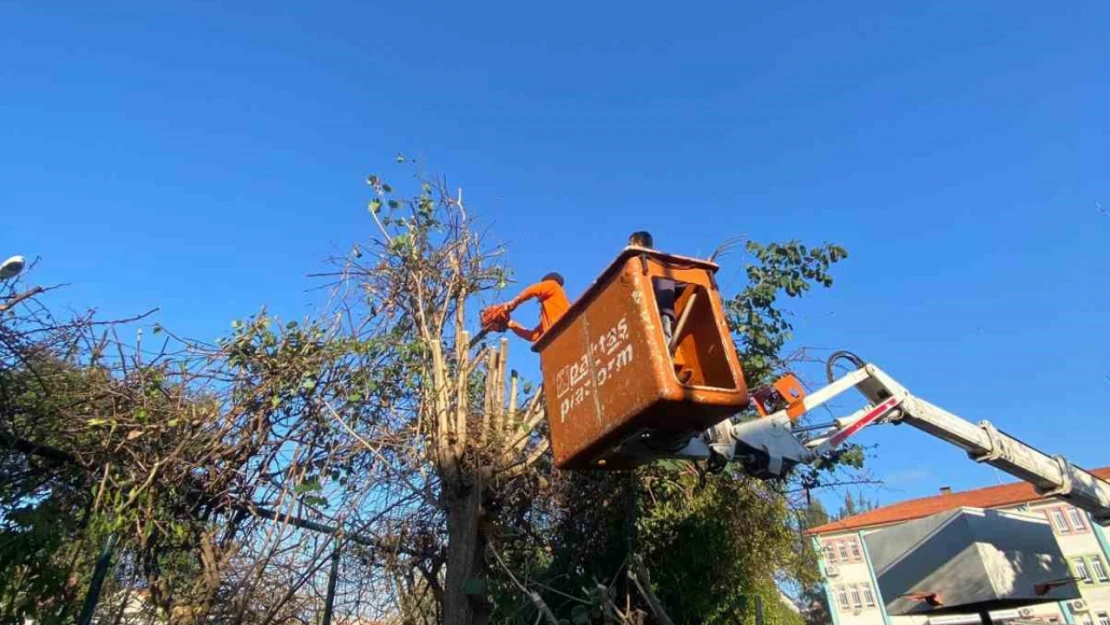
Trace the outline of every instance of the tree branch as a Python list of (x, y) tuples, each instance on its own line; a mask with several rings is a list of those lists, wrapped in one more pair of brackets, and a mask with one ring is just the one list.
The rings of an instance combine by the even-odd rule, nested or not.
[(4, 312), (20, 303), (21, 302), (43, 292), (43, 288), (39, 286), (36, 286), (21, 294), (15, 296), (9, 301), (3, 304), (0, 304), (0, 312)]

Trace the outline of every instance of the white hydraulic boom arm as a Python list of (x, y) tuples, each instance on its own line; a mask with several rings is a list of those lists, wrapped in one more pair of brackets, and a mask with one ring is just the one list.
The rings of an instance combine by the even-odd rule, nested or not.
[[(793, 376), (783, 378), (761, 396), (757, 393), (756, 402), (763, 417), (737, 423), (725, 421), (706, 433), (706, 440), (694, 439), (684, 448), (665, 455), (671, 457), (692, 459), (716, 456), (718, 460), (740, 461), (748, 473), (765, 479), (784, 477), (795, 465), (812, 463), (833, 451), (861, 429), (874, 424), (906, 424), (963, 449), (971, 459), (989, 464), (1032, 484), (1040, 495), (1064, 500), (1089, 512), (1100, 525), (1110, 525), (1110, 484), (1059, 456), (1051, 456), (999, 430), (988, 420), (973, 424), (914, 395), (876, 366), (845, 352), (839, 352), (830, 359), (830, 379), (832, 360), (839, 358), (850, 359), (858, 368), (808, 395)], [(798, 418), (853, 387), (863, 394), (868, 404), (850, 415), (820, 426), (799, 426)], [(806, 439), (798, 438), (803, 432), (816, 434)]]

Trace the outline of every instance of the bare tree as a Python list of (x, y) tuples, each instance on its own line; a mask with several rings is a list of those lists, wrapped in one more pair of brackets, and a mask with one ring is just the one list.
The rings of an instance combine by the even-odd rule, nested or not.
[[(214, 346), (182, 340), (155, 326), (153, 349), (141, 329), (126, 325), (145, 316), (107, 323), (96, 320), (91, 311), (61, 321), (34, 297), (22, 297), (0, 313), (0, 510), (5, 518), (3, 547), (16, 557), (0, 557), (0, 605), (5, 619), (70, 620), (90, 586), (90, 574), (104, 544), (114, 568), (103, 590), (102, 618), (114, 619), (112, 598), (139, 596), (170, 622), (200, 622), (213, 617), (237, 623), (270, 624), (318, 612), (325, 599), (330, 557), (338, 547), (383, 546), (372, 533), (359, 532), (412, 502), (402, 495), (381, 506), (389, 475), (360, 441), (334, 425), (330, 404), (349, 396), (353, 365), (365, 362), (346, 357), (346, 345), (320, 323), (278, 325), (264, 313), (237, 324), (234, 335)], [(347, 592), (347, 612), (374, 618), (390, 612), (383, 602)], [(368, 594), (384, 582), (371, 568), (357, 582)], [(120, 338), (130, 328), (135, 339)]]
[(497, 522), (489, 510), (547, 450), (548, 442), (537, 430), (545, 416), (539, 391), (524, 395), (521, 381), (507, 370), (508, 342), (504, 339), (471, 355), (466, 306), (486, 292), (504, 285), (505, 269), (498, 264), (499, 249), (488, 245), (469, 219), (460, 192), (450, 194), (444, 182), (420, 178), (421, 191), (415, 198), (397, 198), (388, 184), (373, 175), (368, 180), (375, 194), (369, 209), (379, 229), (375, 237), (356, 254), (339, 260), (334, 301), (361, 367), (375, 367), (372, 384), (385, 384), (394, 389), (384, 403), (370, 408), (359, 398), (328, 406), (335, 421), (388, 467), (393, 497), (410, 497), (416, 506), (407, 506), (405, 517), (380, 535), (382, 542), (408, 558), (435, 599), (446, 625), (467, 625), (487, 622), (487, 541)]

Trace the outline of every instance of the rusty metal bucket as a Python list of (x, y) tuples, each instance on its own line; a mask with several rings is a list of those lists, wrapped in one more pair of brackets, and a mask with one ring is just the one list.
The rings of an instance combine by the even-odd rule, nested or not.
[[(548, 422), (556, 466), (562, 469), (620, 468), (624, 466), (613, 452), (623, 442), (646, 431), (667, 438), (701, 432), (748, 406), (749, 396), (738, 357), (726, 323), (722, 304), (713, 276), (718, 268), (714, 263), (637, 248), (626, 248), (571, 308), (532, 348), (540, 354)], [(689, 306), (689, 321), (678, 338), (674, 357), (669, 353), (651, 279), (663, 277), (678, 282), (676, 313), (680, 319)], [(676, 372), (680, 368), (688, 370), (686, 383), (680, 382)]]

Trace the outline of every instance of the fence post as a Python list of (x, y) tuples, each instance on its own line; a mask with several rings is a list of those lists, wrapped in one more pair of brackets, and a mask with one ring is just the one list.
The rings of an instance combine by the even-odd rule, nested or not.
[(77, 625), (90, 625), (93, 616), (99, 600), (104, 580), (107, 574), (115, 547), (118, 541), (118, 534), (113, 532), (109, 536), (97, 561), (92, 579), (80, 614), (77, 620)]
[(323, 618), (322, 625), (331, 625), (340, 559), (340, 539), (336, 537), (335, 544), (335, 548), (333, 552), (326, 599), (325, 610)]

